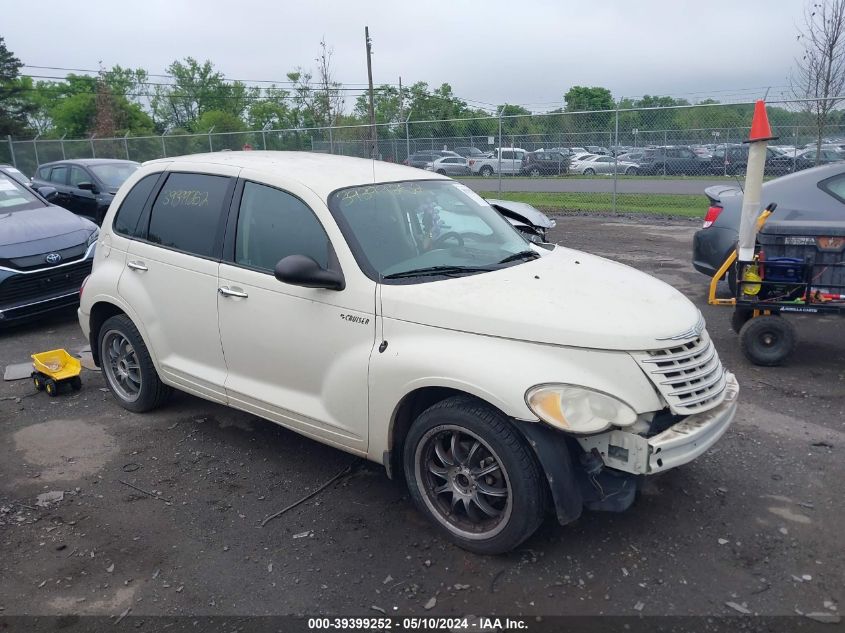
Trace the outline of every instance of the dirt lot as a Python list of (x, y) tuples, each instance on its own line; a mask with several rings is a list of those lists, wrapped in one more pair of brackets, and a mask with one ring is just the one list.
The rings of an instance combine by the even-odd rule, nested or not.
[[(800, 346), (788, 367), (762, 370), (743, 360), (729, 326), (729, 309), (705, 306), (706, 280), (688, 264), (694, 221), (569, 217), (559, 218), (554, 240), (647, 270), (686, 292), (702, 309), (725, 365), (736, 373), (742, 389), (738, 419), (716, 448), (692, 464), (649, 481), (634, 507), (624, 514), (589, 513), (565, 529), (550, 519), (519, 551), (500, 557), (479, 557), (445, 543), (413, 508), (402, 485), (388, 480), (383, 470), (251, 416), (181, 394), (155, 414), (131, 415), (115, 404), (98, 372), (84, 371), (82, 392), (53, 399), (34, 393), (30, 381), (0, 382), (0, 617), (24, 614), (184, 615), (353, 614), (535, 615), (740, 615), (743, 611), (770, 616), (825, 613), (834, 620), (845, 597), (842, 484), (845, 479), (845, 345), (841, 323), (818, 318), (799, 323)], [(25, 361), (31, 352), (61, 347), (76, 351), (85, 345), (73, 313), (0, 333), (0, 366)], [(298, 499), (351, 464), (350, 472), (308, 501), (261, 528), (261, 519)], [(38, 494), (62, 490), (64, 499), (38, 506)], [(625, 310), (609, 297), (605, 309)], [(817, 625), (805, 616), (793, 622)]]

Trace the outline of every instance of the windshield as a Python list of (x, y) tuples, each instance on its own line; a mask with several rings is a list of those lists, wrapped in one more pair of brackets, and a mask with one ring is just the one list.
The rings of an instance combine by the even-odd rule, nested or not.
[(38, 197), (18, 182), (4, 173), (0, 172), (0, 208), (4, 211), (14, 211), (44, 206)]
[[(406, 274), (413, 271), (435, 267), (448, 267), (450, 277), (460, 273), (463, 268), (467, 274), (500, 268), (504, 259), (529, 250), (529, 245), (498, 212), (465, 185), (449, 180), (437, 181), (410, 181), (360, 186), (339, 190), (330, 196), (329, 205), (364, 271), (373, 278)], [(519, 264), (518, 258), (507, 265)]]
[(136, 163), (111, 163), (91, 166), (89, 167), (100, 180), (109, 188), (117, 189), (141, 166)]

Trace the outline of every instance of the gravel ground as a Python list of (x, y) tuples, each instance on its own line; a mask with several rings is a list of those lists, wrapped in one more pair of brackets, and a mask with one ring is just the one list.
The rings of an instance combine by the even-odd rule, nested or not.
[[(115, 404), (98, 372), (85, 370), (83, 391), (53, 399), (34, 393), (30, 381), (0, 382), (0, 617), (24, 614), (177, 615), (354, 614), (523, 615), (739, 615), (744, 612), (769, 616), (821, 613), (836, 621), (845, 593), (842, 482), (845, 478), (845, 349), (840, 322), (818, 318), (798, 323), (801, 343), (788, 367), (765, 369), (751, 366), (741, 355), (729, 323), (730, 309), (706, 306), (706, 280), (689, 265), (691, 237), (698, 224), (684, 220), (575, 216), (559, 217), (554, 241), (621, 261), (654, 274), (682, 290), (701, 307), (725, 365), (736, 373), (741, 386), (741, 405), (735, 424), (714, 449), (693, 463), (649, 480), (635, 505), (624, 514), (587, 513), (576, 523), (562, 528), (551, 519), (521, 549), (503, 557), (481, 557), (447, 544), (412, 506), (402, 484), (388, 480), (382, 468), (298, 436), (266, 421), (182, 394), (156, 413), (133, 416)], [(86, 345), (72, 313), (0, 333), (0, 366), (26, 361), (30, 352), (62, 347), (75, 351)], [(262, 527), (261, 521), (347, 468), (348, 472), (311, 499)], [(38, 505), (39, 494), (60, 491), (64, 498)], [(792, 621), (816, 626), (816, 621), (802, 616)]]

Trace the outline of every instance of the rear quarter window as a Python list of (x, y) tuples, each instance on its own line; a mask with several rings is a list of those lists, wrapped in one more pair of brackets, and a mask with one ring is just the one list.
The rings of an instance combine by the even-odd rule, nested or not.
[(170, 174), (152, 206), (147, 241), (162, 246), (205, 257), (215, 257), (218, 244), (221, 240), (223, 216), (231, 196), (230, 187), (231, 179), (224, 176), (177, 172)]

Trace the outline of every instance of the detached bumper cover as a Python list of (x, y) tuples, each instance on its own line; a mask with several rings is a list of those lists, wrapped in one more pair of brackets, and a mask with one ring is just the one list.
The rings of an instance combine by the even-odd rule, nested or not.
[(650, 475), (688, 463), (707, 451), (725, 432), (736, 415), (739, 387), (733, 374), (726, 373), (726, 397), (719, 406), (707, 411), (689, 416), (658, 435), (648, 438), (624, 431), (617, 430), (578, 439), (583, 449), (588, 452), (595, 448), (599, 451), (606, 466), (610, 468), (637, 475)]

